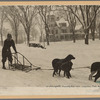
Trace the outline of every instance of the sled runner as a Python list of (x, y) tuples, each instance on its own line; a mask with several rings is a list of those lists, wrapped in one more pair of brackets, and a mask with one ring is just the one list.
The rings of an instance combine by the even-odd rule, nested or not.
[[(13, 61), (13, 63), (11, 64), (9, 64), (9, 69), (16, 70), (21, 70), (27, 72), (31, 71), (32, 70), (37, 70), (41, 68), (34, 65), (22, 54), (18, 52), (16, 53), (12, 53)], [(33, 67), (35, 68), (32, 68)]]

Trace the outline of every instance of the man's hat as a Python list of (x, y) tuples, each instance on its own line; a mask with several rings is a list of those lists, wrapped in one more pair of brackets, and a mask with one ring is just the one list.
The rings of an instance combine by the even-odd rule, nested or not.
[(8, 37), (12, 38), (12, 35), (8, 33), (7, 36)]

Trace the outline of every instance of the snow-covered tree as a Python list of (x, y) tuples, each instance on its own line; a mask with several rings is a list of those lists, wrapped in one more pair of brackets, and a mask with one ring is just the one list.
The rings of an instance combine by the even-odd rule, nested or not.
[(99, 10), (100, 6), (96, 6), (95, 4), (94, 8), (95, 6), (94, 12), (95, 13), (91, 15), (91, 19), (90, 21), (90, 16), (91, 10), (93, 6), (89, 5), (80, 5), (78, 6), (77, 7), (77, 14), (74, 10), (74, 6), (68, 6), (68, 7), (75, 16), (79, 21), (81, 24), (84, 30), (85, 36), (85, 44), (89, 44), (89, 39), (88, 41), (89, 37), (89, 30), (92, 25), (92, 24), (96, 18), (96, 16)]
[(1, 41), (1, 45), (3, 45), (3, 27), (4, 21), (6, 17), (5, 16), (3, 7), (1, 5), (0, 9), (0, 13), (1, 11), (0, 16), (1, 14), (0, 19), (0, 29)]
[(20, 23), (18, 17), (16, 15), (16, 11), (17, 11), (15, 7), (16, 6), (4, 6), (3, 9), (4, 7), (5, 15), (11, 26), (13, 33), (15, 36), (15, 42), (18, 43), (18, 35), (19, 23)]
[(39, 9), (38, 10), (43, 22), (45, 26), (45, 31), (46, 35), (47, 45), (49, 45), (49, 34), (50, 32), (48, 22), (48, 15), (50, 15), (51, 7), (52, 6), (45, 5), (43, 6), (39, 6)]
[(30, 33), (33, 22), (33, 18), (37, 15), (37, 10), (38, 6), (32, 6), (29, 5), (25, 6), (17, 6), (16, 9), (17, 9), (17, 13), (16, 13), (25, 30), (27, 37), (27, 43), (29, 46), (30, 38)]

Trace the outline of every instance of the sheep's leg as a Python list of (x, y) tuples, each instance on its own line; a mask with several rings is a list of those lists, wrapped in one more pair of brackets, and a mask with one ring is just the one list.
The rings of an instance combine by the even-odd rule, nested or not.
[(71, 77), (70, 71), (68, 72), (70, 77)]
[(61, 69), (59, 69), (59, 77), (60, 75)]
[(53, 76), (53, 78), (55, 74), (56, 76), (55, 71), (54, 69)]
[(69, 78), (69, 73), (67, 71), (66, 74), (67, 78)]
[(89, 76), (89, 80), (92, 80), (92, 76), (97, 72), (95, 71), (91, 72), (91, 74)]
[(96, 82), (96, 80), (100, 77), (99, 73), (95, 78), (94, 82)]
[(56, 70), (56, 74), (59, 74), (58, 69)]

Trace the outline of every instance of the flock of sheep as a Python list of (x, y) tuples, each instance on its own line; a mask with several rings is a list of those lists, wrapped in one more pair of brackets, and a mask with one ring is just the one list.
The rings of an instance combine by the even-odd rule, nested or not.
[[(64, 71), (64, 77), (67, 76), (67, 78), (70, 78), (71, 76), (70, 72), (72, 68), (73, 63), (70, 61), (76, 58), (74, 56), (70, 54), (65, 58), (64, 59), (58, 59), (58, 58), (55, 59), (52, 61), (52, 65), (54, 70), (53, 72), (53, 77), (54, 77), (54, 75), (59, 74), (60, 77), (60, 72), (61, 72), (61, 70)], [(89, 75), (89, 80), (92, 80), (92, 77), (95, 77), (94, 82), (96, 82), (97, 79), (100, 77), (100, 62), (95, 62), (91, 65), (91, 74)], [(95, 76), (93, 76), (96, 73), (96, 75)], [(97, 73), (96, 72), (97, 72)]]

